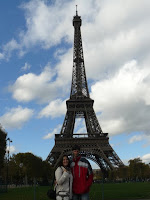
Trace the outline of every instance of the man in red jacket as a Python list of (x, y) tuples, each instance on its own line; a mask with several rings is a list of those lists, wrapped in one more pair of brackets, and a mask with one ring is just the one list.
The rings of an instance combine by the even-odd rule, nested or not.
[(72, 148), (73, 152), (73, 160), (71, 163), (71, 169), (73, 177), (73, 200), (89, 200), (89, 193), (90, 187), (93, 181), (93, 174), (91, 166), (87, 159), (84, 158), (79, 155), (80, 149), (81, 148), (77, 145), (76, 145)]

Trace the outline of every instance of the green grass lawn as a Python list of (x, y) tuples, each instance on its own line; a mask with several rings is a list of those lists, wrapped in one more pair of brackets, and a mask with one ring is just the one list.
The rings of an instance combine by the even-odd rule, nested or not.
[[(105, 184), (103, 185), (104, 191), (104, 199), (107, 200), (113, 200), (138, 199), (150, 199), (150, 182), (148, 183), (121, 183), (109, 184)], [(93, 184), (91, 192), (91, 196), (92, 200), (100, 200), (102, 196), (102, 183), (101, 185), (95, 184)]]
[[(102, 187), (105, 187), (104, 188), (104, 200), (114, 200), (133, 199), (150, 199), (150, 183), (117, 183), (115, 184), (105, 184), (102, 186), (102, 184), (93, 184), (90, 192), (91, 200), (101, 200), (102, 198)], [(30, 187), (26, 188), (22, 188), (10, 189), (9, 188), (8, 193), (4, 193), (0, 194), (0, 200), (34, 200), (34, 187)], [(47, 196), (46, 194), (49, 187), (45, 186), (38, 186), (40, 187), (36, 187), (36, 200), (48, 200)]]

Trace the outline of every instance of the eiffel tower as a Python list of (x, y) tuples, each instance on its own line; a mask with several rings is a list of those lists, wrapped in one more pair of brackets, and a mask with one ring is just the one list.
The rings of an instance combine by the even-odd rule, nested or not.
[[(111, 169), (112, 170), (117, 167), (124, 165), (109, 143), (108, 133), (103, 133), (95, 113), (93, 107), (94, 100), (91, 99), (89, 93), (86, 76), (84, 61), (82, 42), (81, 33), (81, 29), (80, 29), (82, 22), (81, 18), (78, 13), (76, 9), (76, 14), (73, 18), (74, 34), (74, 41), (73, 62), (72, 83), (71, 88), (70, 99), (66, 101), (67, 109), (66, 115), (61, 129), (60, 134), (55, 134), (55, 144), (53, 148), (47, 158), (47, 161), (51, 163), (55, 167), (56, 167), (64, 154), (70, 156), (72, 155), (72, 147), (76, 144), (80, 145), (81, 151), (81, 155), (95, 162), (101, 169), (104, 172)], [(86, 126), (87, 133), (74, 134), (73, 131), (74, 131), (75, 121), (76, 118), (84, 118)]]

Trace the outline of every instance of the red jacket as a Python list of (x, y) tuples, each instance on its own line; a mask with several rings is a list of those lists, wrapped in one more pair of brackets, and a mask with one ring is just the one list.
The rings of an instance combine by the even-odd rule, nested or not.
[(85, 158), (79, 157), (75, 160), (74, 158), (71, 164), (71, 168), (73, 177), (73, 193), (78, 194), (83, 194), (89, 192), (90, 187), (93, 181), (93, 174), (92, 169), (90, 164)]

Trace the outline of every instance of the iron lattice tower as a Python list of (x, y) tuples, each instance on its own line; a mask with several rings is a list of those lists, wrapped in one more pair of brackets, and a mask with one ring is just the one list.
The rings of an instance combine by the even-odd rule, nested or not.
[[(66, 115), (61, 129), (60, 134), (55, 134), (55, 144), (53, 148), (47, 158), (47, 162), (48, 161), (55, 167), (57, 166), (60, 160), (64, 154), (70, 156), (71, 156), (72, 152), (72, 146), (77, 143), (81, 148), (81, 154), (85, 157), (96, 162), (103, 172), (107, 171), (109, 169), (113, 169), (118, 166), (123, 166), (123, 163), (113, 149), (109, 143), (108, 133), (103, 133), (95, 113), (93, 107), (94, 100), (90, 99), (89, 92), (86, 77), (82, 44), (81, 31), (80, 26), (81, 28), (82, 21), (76, 10), (76, 15), (73, 19), (74, 33), (74, 41), (73, 62), (72, 83), (71, 88), (70, 99), (66, 101), (67, 109)], [(75, 122), (75, 118), (84, 118), (87, 130), (87, 134), (73, 134)]]

